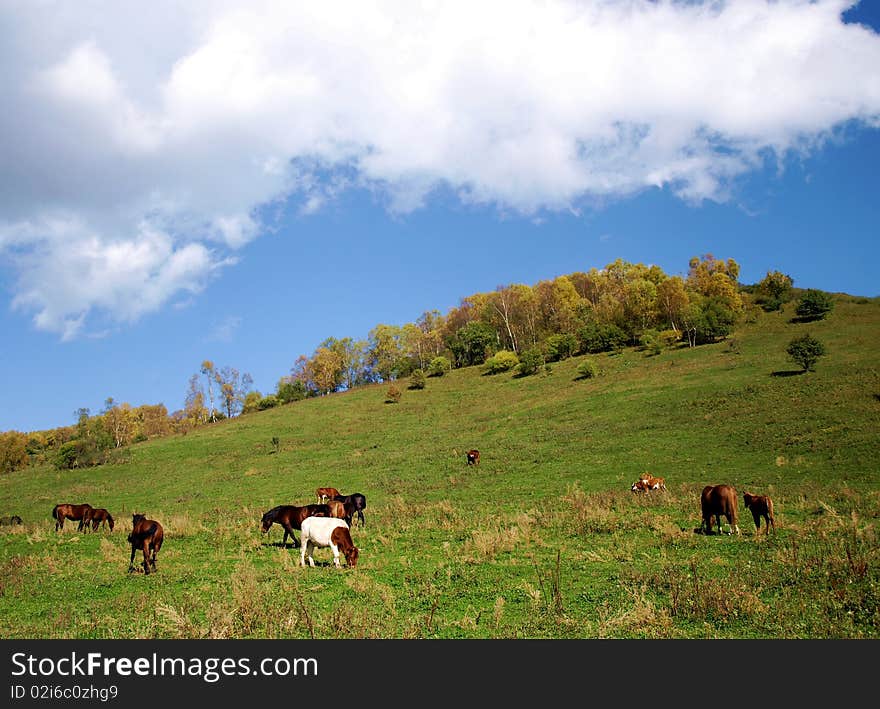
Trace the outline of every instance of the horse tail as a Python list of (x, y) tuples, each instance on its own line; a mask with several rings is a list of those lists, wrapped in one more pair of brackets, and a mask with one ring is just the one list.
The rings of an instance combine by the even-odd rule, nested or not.
[(59, 505), (55, 505), (55, 506), (53, 509), (51, 514), (53, 519), (57, 519), (57, 512)]

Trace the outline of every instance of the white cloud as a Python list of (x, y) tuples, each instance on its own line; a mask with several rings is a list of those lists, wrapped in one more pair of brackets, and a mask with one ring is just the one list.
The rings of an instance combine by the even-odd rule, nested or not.
[(841, 23), (846, 0), (755, 0), (683, 2), (637, 0), (327, 3), (276, 1), (120, 2), (101, 7), (59, 2), (6, 2), (0, 9), (0, 89), (10, 110), (0, 114), (0, 250), (20, 268), (14, 306), (33, 314), (35, 326), (74, 338), (96, 313), (118, 324), (133, 321), (198, 288), (264, 228), (256, 216), (261, 206), (291, 198), (303, 215), (326, 208), (341, 191), (360, 184), (383, 193), (392, 212), (421, 208), (438, 186), (448, 187), (463, 201), (535, 217), (543, 210), (569, 210), (652, 187), (667, 187), (687, 201), (727, 200), (733, 180), (761, 165), (768, 155), (782, 161), (788, 151), (810, 151), (848, 120), (880, 126), (880, 37), (866, 28)]

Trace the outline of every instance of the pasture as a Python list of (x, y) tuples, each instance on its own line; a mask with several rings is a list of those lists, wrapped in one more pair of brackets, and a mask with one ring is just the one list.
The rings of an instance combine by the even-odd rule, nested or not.
[[(386, 404), (387, 383), (300, 402), (132, 446), (114, 464), (83, 470), (26, 469), (0, 478), (0, 515), (20, 515), (24, 524), (0, 527), (0, 636), (19, 638), (880, 638), (880, 366), (880, 301), (838, 296), (834, 315), (818, 323), (791, 323), (793, 305), (743, 324), (723, 343), (649, 356), (635, 349), (593, 356), (602, 373), (592, 380), (578, 379), (579, 357), (552, 364), (552, 371), (524, 378), (467, 368), (429, 379), (425, 390), (404, 390), (399, 403)], [(314, 503), (316, 488), (331, 485), (344, 494), (361, 491), (368, 499), (367, 524), (350, 530), (359, 554), (356, 568), (335, 568), (329, 549), (315, 550), (316, 568), (300, 566), (299, 549), (281, 543), (281, 527), (261, 535), (261, 516), (276, 505)], [(696, 534), (704, 485), (733, 484), (739, 493), (739, 536)], [(129, 573), (131, 518), (136, 511), (162, 523), (165, 537), (155, 574)], [(69, 500), (109, 509), (116, 529), (80, 533), (70, 523), (56, 533), (52, 507)], [(799, 374), (784, 353), (790, 339), (807, 331), (824, 342), (828, 353), (809, 374)], [(777, 534), (759, 536), (741, 497), (745, 490), (774, 498)], [(664, 478), (667, 490), (632, 493), (631, 485), (646, 471)], [(480, 465), (466, 464), (470, 448), (481, 451)]]

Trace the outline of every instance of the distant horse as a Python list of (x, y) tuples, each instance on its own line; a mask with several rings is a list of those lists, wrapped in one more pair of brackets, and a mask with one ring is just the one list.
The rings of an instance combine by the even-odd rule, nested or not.
[(466, 459), (468, 465), (478, 465), (480, 461), (480, 451), (476, 449), (472, 449), (466, 452)]
[(9, 526), (22, 525), (23, 521), (21, 517), (17, 515), (12, 515), (0, 518), (0, 526)]
[(108, 526), (110, 531), (113, 531), (115, 522), (113, 518), (107, 510), (103, 508), (93, 508), (89, 516), (92, 526), (92, 530), (96, 531), (100, 526), (104, 525)]
[(310, 504), (305, 506), (285, 505), (280, 505), (268, 511), (262, 516), (261, 527), (261, 533), (266, 534), (273, 524), (279, 524), (285, 530), (281, 545), (285, 545), (289, 535), (292, 539), (295, 547), (301, 546), (294, 533), (294, 530), (300, 530), (302, 521), (310, 516), (331, 517), (329, 505), (323, 504)]
[(301, 552), (301, 565), (305, 567), (307, 556), (310, 566), (315, 567), (315, 562), (312, 556), (312, 552), (315, 547), (325, 548), (330, 546), (334, 559), (334, 563), (337, 568), (341, 567), (339, 557), (341, 552), (345, 557), (349, 567), (355, 567), (358, 560), (359, 550), (353, 543), (347, 523), (343, 519), (310, 517), (303, 521), (301, 530), (303, 542)]
[(365, 496), (360, 493), (354, 493), (347, 495), (338, 495), (332, 499), (342, 502), (346, 505), (347, 512), (346, 520), (351, 527), (352, 523), (353, 512), (357, 512), (358, 518), (362, 526), (365, 524), (363, 511), (367, 505)]
[(162, 525), (157, 521), (148, 519), (142, 514), (133, 514), (132, 521), (132, 531), (128, 538), (131, 548), (129, 572), (136, 571), (133, 561), (137, 549), (143, 550), (143, 566), (145, 574), (149, 575), (151, 569), (156, 572), (156, 558), (164, 539), (164, 531)]
[(88, 527), (88, 516), (91, 512), (93, 508), (87, 503), (76, 505), (67, 503), (63, 503), (55, 506), (52, 511), (52, 517), (56, 520), (55, 529), (56, 532), (63, 529), (65, 519), (79, 522), (78, 531), (87, 531)]
[(323, 503), (327, 500), (331, 500), (340, 495), (340, 492), (336, 488), (330, 487), (320, 487), (316, 489), (316, 500), (318, 504)]

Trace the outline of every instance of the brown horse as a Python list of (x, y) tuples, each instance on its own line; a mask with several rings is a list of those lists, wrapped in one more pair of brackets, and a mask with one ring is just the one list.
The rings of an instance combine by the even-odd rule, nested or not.
[(107, 510), (103, 508), (93, 508), (89, 516), (92, 526), (92, 531), (96, 531), (100, 526), (104, 525), (108, 526), (110, 531), (113, 531), (115, 522), (113, 518)]
[(268, 511), (262, 516), (261, 531), (265, 535), (274, 524), (279, 524), (284, 530), (282, 545), (286, 545), (288, 535), (292, 538), (295, 548), (301, 545), (294, 534), (294, 530), (300, 530), (302, 521), (310, 516), (331, 517), (329, 505), (323, 504), (310, 504), (305, 506), (285, 505), (280, 505)]
[(705, 527), (705, 534), (712, 534), (712, 522), (714, 517), (717, 522), (718, 534), (722, 534), (722, 524), (721, 519), (722, 515), (727, 519), (730, 530), (728, 534), (735, 532), (739, 535), (737, 503), (737, 493), (734, 487), (726, 484), (705, 486), (701, 494), (701, 508), (702, 518), (700, 532)]
[(162, 525), (157, 521), (148, 519), (142, 514), (133, 514), (132, 521), (132, 533), (127, 537), (131, 545), (131, 552), (129, 572), (137, 571), (133, 561), (136, 551), (141, 548), (144, 556), (143, 566), (145, 574), (149, 575), (151, 569), (156, 572), (156, 557), (162, 545), (164, 538), (164, 531)]
[(764, 495), (757, 495), (747, 492), (743, 493), (744, 504), (746, 508), (751, 510), (756, 528), (756, 533), (760, 533), (761, 521), (762, 516), (765, 521), (765, 534), (769, 534), (771, 527), (775, 534), (776, 529), (773, 503), (771, 497)]
[(336, 488), (330, 487), (320, 487), (316, 489), (316, 500), (318, 504), (322, 504), (326, 500), (330, 500), (340, 495), (340, 492)]
[(88, 527), (88, 518), (93, 508), (87, 503), (76, 505), (67, 503), (63, 503), (55, 506), (52, 511), (52, 517), (56, 520), (55, 529), (56, 532), (63, 529), (65, 519), (79, 522), (78, 531), (87, 531)]

